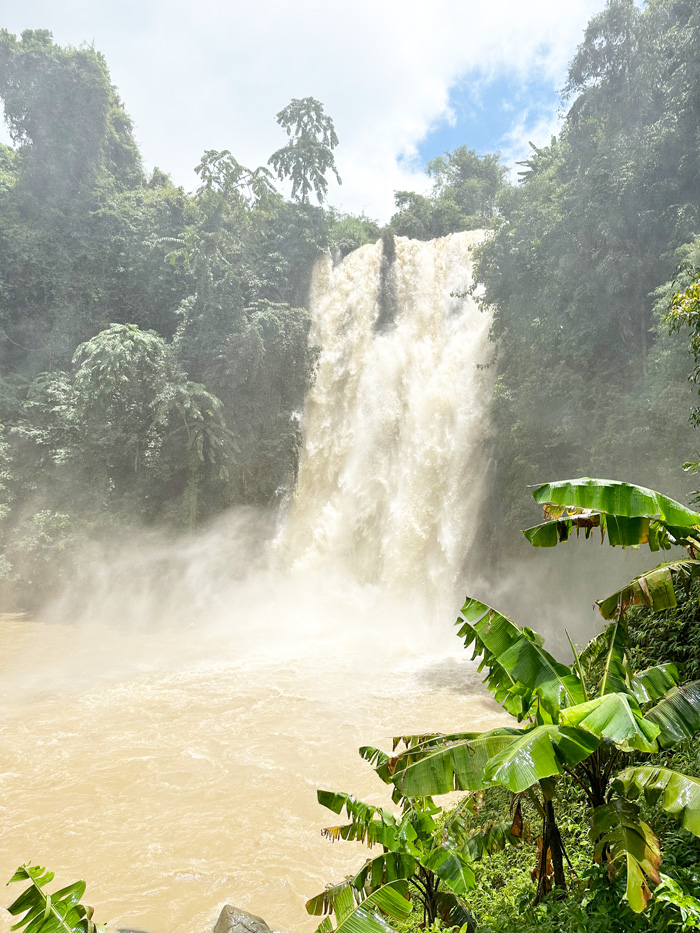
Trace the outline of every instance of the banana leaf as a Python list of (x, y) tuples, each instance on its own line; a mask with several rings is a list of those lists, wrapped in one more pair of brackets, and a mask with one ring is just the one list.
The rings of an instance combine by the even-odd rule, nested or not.
[(656, 738), (659, 733), (659, 726), (643, 717), (634, 697), (623, 693), (609, 693), (574, 707), (562, 711), (561, 718), (562, 724), (588, 731), (600, 739), (609, 739), (623, 751), (658, 752)]
[(349, 794), (318, 789), (317, 794), (318, 803), (340, 815), (344, 810), (352, 822), (348, 825), (325, 828), (321, 833), (334, 841), (338, 839), (365, 842), (370, 848), (376, 844), (381, 844), (391, 849), (395, 848), (397, 819), (393, 813), (385, 808), (369, 805)]
[(486, 784), (498, 784), (506, 787), (514, 793), (520, 793), (545, 778), (563, 773), (564, 765), (573, 766), (589, 757), (600, 745), (599, 739), (583, 730), (553, 725), (542, 725), (526, 731), (501, 751), (491, 757), (484, 770), (484, 780)]
[(657, 518), (671, 526), (700, 526), (700, 514), (676, 501), (648, 488), (618, 481), (583, 477), (576, 479), (544, 484), (534, 489), (532, 495), (536, 502), (593, 510), (615, 516), (630, 518)]
[[(499, 692), (507, 685), (501, 671), (507, 676), (508, 692), (521, 698), (538, 697), (553, 721), (562, 707), (577, 705), (585, 699), (584, 689), (578, 677), (565, 665), (555, 660), (542, 646), (542, 639), (528, 629), (522, 629), (496, 610), (477, 600), (468, 598), (461, 610), (464, 621), (458, 633), (464, 640), (465, 648), (474, 643), (474, 656), (483, 655), (482, 666), (488, 666), (487, 683), (499, 699)], [(491, 681), (495, 679), (495, 690)]]
[(356, 875), (350, 879), (351, 885), (356, 889), (369, 893), (395, 881), (407, 880), (417, 873), (420, 862), (415, 854), (403, 852), (385, 852), (367, 861)]
[(513, 820), (497, 822), (490, 821), (484, 824), (472, 833), (466, 841), (464, 847), (466, 853), (472, 861), (481, 860), (484, 856), (491, 855), (506, 848), (510, 845), (519, 845), (522, 841), (522, 835), (513, 835)]
[(629, 643), (627, 623), (624, 617), (620, 617), (612, 625), (608, 626), (605, 635), (608, 640), (608, 644), (599, 692), (600, 696), (616, 693), (632, 693), (631, 686), (632, 670), (629, 657)]
[(364, 746), (359, 749), (360, 756), (374, 766), (377, 774), (387, 784), (392, 783), (394, 774), (397, 769), (403, 770), (415, 760), (424, 757), (427, 751), (445, 747), (446, 742), (468, 741), (482, 737), (483, 733), (477, 732), (455, 732), (446, 734), (436, 733), (417, 735), (397, 736), (393, 738), (393, 746), (394, 752), (400, 744), (404, 744), (406, 749), (392, 756), (372, 746)]
[(650, 766), (640, 766), (624, 770), (616, 776), (615, 785), (619, 792), (635, 797), (642, 794), (649, 805), (659, 804), (665, 811), (679, 820), (684, 827), (696, 836), (700, 836), (700, 778), (686, 775), (669, 769)]
[[(337, 920), (336, 933), (394, 933), (394, 929), (387, 918), (402, 922), (407, 918), (411, 910), (411, 905), (407, 898), (406, 881), (397, 881), (386, 885), (373, 892), (358, 905), (351, 888), (347, 887), (340, 891), (334, 901), (333, 907)], [(326, 917), (317, 928), (317, 933), (335, 933), (331, 918)]]
[(475, 881), (474, 871), (465, 855), (457, 849), (448, 846), (438, 845), (420, 859), (423, 866), (434, 873), (452, 891), (458, 895), (462, 895), (474, 887)]
[[(340, 895), (346, 888), (351, 887), (352, 878), (347, 878), (336, 885), (328, 886), (319, 894), (311, 898), (305, 903), (305, 907), (308, 913), (315, 916), (322, 916), (332, 913), (334, 909), (334, 904)], [(365, 899), (366, 895), (364, 891), (353, 888), (353, 895), (356, 905)]]
[(680, 677), (678, 670), (675, 664), (668, 662), (663, 664), (657, 665), (635, 673), (632, 678), (630, 686), (635, 697), (640, 705), (660, 699), (670, 690), (679, 683)]
[(392, 780), (405, 797), (423, 797), (446, 793), (456, 790), (479, 790), (486, 786), (484, 779), (484, 770), (488, 761), (522, 734), (522, 730), (507, 727), (503, 727), (485, 733), (477, 734), (474, 738), (458, 740), (453, 742), (448, 739), (441, 745), (437, 739), (432, 740), (422, 754), (417, 747), (404, 754), (396, 757)]
[(625, 613), (630, 606), (643, 605), (655, 611), (659, 611), (674, 608), (677, 604), (673, 582), (683, 583), (687, 589), (693, 577), (700, 575), (700, 560), (687, 559), (665, 563), (638, 576), (623, 588), (605, 599), (596, 601), (603, 618), (612, 619)]
[(649, 544), (651, 550), (670, 549), (672, 542), (664, 526), (647, 518), (625, 518), (584, 510), (579, 512), (566, 511), (557, 517), (523, 530), (523, 534), (534, 547), (553, 547), (568, 540), (575, 529), (578, 536), (583, 529), (585, 537), (589, 538), (594, 528), (600, 529), (602, 543), (607, 533), (610, 546), (637, 547), (642, 544)]
[(14, 916), (25, 914), (12, 928), (13, 930), (25, 927), (24, 933), (95, 933), (106, 930), (104, 926), (95, 924), (92, 920), (92, 908), (84, 906), (79, 902), (85, 891), (86, 886), (84, 881), (78, 881), (49, 895), (43, 888), (53, 880), (54, 874), (38, 866), (21, 865), (8, 883), (28, 880), (29, 886), (10, 906), (7, 911)]
[(666, 748), (693, 737), (700, 731), (700, 681), (694, 681), (672, 688), (660, 702), (646, 712), (645, 718), (658, 726), (660, 730), (658, 740), (660, 745)]
[(626, 897), (631, 908), (638, 913), (644, 910), (651, 896), (647, 878), (655, 885), (661, 880), (658, 870), (661, 860), (659, 844), (651, 829), (640, 817), (638, 808), (628, 800), (617, 798), (611, 802), (595, 808), (592, 815), (591, 838), (595, 846), (594, 854), (597, 862), (601, 862), (605, 854), (613, 869), (625, 862), (627, 874)]
[(616, 481), (584, 478), (547, 484), (536, 488), (533, 493), (535, 500), (545, 506), (546, 521), (523, 532), (532, 545), (540, 547), (550, 547), (567, 540), (574, 529), (579, 533), (583, 529), (588, 538), (593, 528), (599, 528), (603, 539), (607, 533), (610, 546), (637, 547), (642, 544), (648, 544), (651, 550), (668, 549), (673, 543), (695, 548), (700, 542), (700, 514), (650, 489)]
[(460, 927), (460, 933), (475, 933), (477, 926), (473, 915), (465, 903), (456, 895), (451, 892), (438, 891), (435, 896), (436, 904), (440, 918), (445, 928)]

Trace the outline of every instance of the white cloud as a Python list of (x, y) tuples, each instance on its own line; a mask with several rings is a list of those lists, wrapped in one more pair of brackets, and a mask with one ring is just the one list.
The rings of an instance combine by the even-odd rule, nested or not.
[(386, 219), (392, 211), (394, 189), (426, 186), (418, 165), (412, 168), (411, 157), (431, 127), (451, 119), (450, 89), (466, 79), (481, 82), (506, 74), (524, 82), (534, 75), (558, 87), (588, 19), (602, 6), (602, 0), (431, 0), (359, 0), (343, 4), (317, 0), (260, 0), (256, 3), (226, 0), (141, 0), (109, 0), (95, 4), (94, 0), (26, 0), (5, 18), (5, 26), (15, 33), (25, 28), (51, 28), (58, 42), (76, 44), (91, 40), (105, 55), (114, 80), (136, 125), (136, 134), (148, 165), (157, 164), (190, 189), (197, 182), (192, 170), (205, 148), (228, 148), (246, 165), (263, 163), (285, 140), (273, 117), (292, 97), (313, 96), (323, 101), (342, 142), (335, 154), (344, 186), (329, 185), (330, 201), (340, 207)]

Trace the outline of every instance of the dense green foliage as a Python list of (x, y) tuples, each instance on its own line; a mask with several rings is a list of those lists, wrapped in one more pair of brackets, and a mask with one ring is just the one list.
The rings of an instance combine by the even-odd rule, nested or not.
[[(573, 647), (573, 664), (565, 665), (547, 652), (541, 637), (480, 602), (468, 597), (457, 623), (466, 647), (473, 646), (489, 690), (520, 725), (479, 732), (395, 737), (391, 754), (371, 747), (359, 750), (393, 791), (405, 814), (430, 806), (426, 840), (411, 834), (422, 852), (443, 848), (441, 866), (457, 856), (457, 864), (479, 861), (461, 895), (468, 894), (481, 928), (496, 933), (517, 924), (527, 930), (608, 931), (695, 930), (700, 919), (700, 879), (696, 872), (700, 848), (700, 681), (687, 681), (666, 658), (665, 645), (651, 637), (642, 649), (646, 617), (659, 618), (659, 610), (685, 610), (687, 597), (678, 609), (674, 586), (690, 588), (700, 532), (700, 514), (649, 489), (619, 482), (584, 479), (542, 485), (533, 494), (550, 515), (545, 525), (556, 532), (553, 542), (525, 533), (536, 546), (551, 546), (570, 537), (572, 518), (577, 532), (604, 529), (612, 546), (685, 547), (692, 556), (649, 571), (598, 605), (608, 625), (581, 653)], [(345, 807), (352, 823), (328, 832), (337, 837), (379, 843), (385, 853), (367, 862), (362, 871), (309, 902), (320, 910), (332, 912), (350, 888), (356, 909), (388, 882), (412, 877), (415, 859), (403, 873), (393, 860), (406, 839), (397, 816), (342, 795), (319, 792), (319, 801), (337, 812)], [(431, 796), (454, 790), (469, 792), (450, 814), (436, 821)], [(661, 874), (661, 835), (674, 842)], [(356, 916), (357, 930), (369, 932), (372, 927)], [(634, 666), (634, 656), (649, 664), (643, 670)], [(435, 928), (436, 912), (423, 916)], [(645, 605), (644, 617), (630, 607)], [(537, 840), (531, 827), (543, 826)], [(416, 928), (410, 918), (401, 930)], [(637, 639), (629, 631), (637, 623)], [(569, 886), (576, 897), (565, 897)]]
[(0, 530), (4, 605), (36, 603), (54, 587), (79, 541), (109, 523), (160, 522), (189, 528), (233, 503), (273, 504), (294, 482), (299, 440), (299, 416), (316, 358), (308, 344), (309, 316), (305, 306), (313, 263), (327, 245), (346, 252), (379, 230), (364, 218), (341, 217), (308, 203), (312, 192), (322, 201), (337, 139), (332, 122), (313, 98), (293, 102), (277, 116), (291, 143), (270, 158), (281, 178), (291, 176), (294, 204), (277, 193), (268, 168), (247, 169), (229, 151), (205, 151), (197, 168), (201, 186), (190, 196), (157, 169), (146, 179), (130, 125), (101, 55), (92, 48), (62, 48), (42, 29), (16, 36), (0, 31), (0, 92), (14, 147), (0, 147)]
[[(3, 426), (0, 531), (6, 552), (0, 572), (9, 578), (55, 542), (66, 551), (73, 537), (106, 520), (166, 521), (189, 526), (234, 503), (275, 503), (294, 482), (299, 440), (299, 415), (315, 360), (305, 307), (313, 262), (326, 246), (340, 257), (382, 233), (373, 221), (323, 208), (338, 139), (332, 120), (314, 98), (295, 99), (276, 116), (289, 141), (271, 156), (268, 164), (291, 189), (291, 202), (276, 192), (268, 167), (246, 168), (228, 151), (207, 150), (197, 168), (201, 185), (189, 195), (157, 169), (146, 179), (129, 121), (100, 54), (91, 48), (61, 48), (45, 30), (0, 34), (0, 91), (14, 147), (0, 147), (0, 421)], [(476, 260), (486, 303), (495, 309), (496, 381), (492, 407), (494, 453), (489, 480), (490, 556), (509, 556), (505, 529), (528, 522), (521, 489), (543, 473), (624, 474), (684, 496), (689, 488), (677, 465), (696, 456), (687, 414), (693, 406), (692, 354), (697, 348), (697, 270), (700, 265), (700, 164), (696, 142), (700, 129), (700, 15), (693, 0), (653, 0), (642, 10), (631, 0), (611, 0), (591, 22), (570, 67), (565, 99), (569, 107), (561, 133), (524, 162), (518, 185), (508, 184), (500, 157), (461, 146), (428, 163), (431, 193), (396, 192), (397, 211), (384, 233), (427, 238), (482, 226), (494, 231)], [(134, 411), (138, 459), (121, 449), (130, 413), (102, 422), (101, 438), (90, 437), (77, 392), (75, 351), (113, 324), (135, 326), (160, 338), (169, 357), (169, 399), (151, 382)], [(216, 444), (189, 430), (194, 423), (221, 432)], [(691, 330), (691, 345), (668, 330)], [(97, 447), (112, 464), (98, 469)]]
[(674, 270), (700, 230), (700, 165), (697, 142), (700, 125), (700, 12), (694, 0), (651, 0), (642, 11), (632, 0), (612, 0), (592, 19), (570, 67), (567, 91), (571, 103), (561, 133), (546, 147), (535, 149), (523, 167), (520, 184), (503, 192), (499, 201), (503, 222), (482, 251), (477, 273), (486, 286), (485, 301), (495, 308), (494, 336), (500, 341), (494, 407), (497, 475), (493, 489), (492, 510), (496, 523), (521, 524), (528, 519), (517, 490), (547, 474), (631, 475), (650, 486), (662, 482), (676, 494), (686, 492), (676, 466), (689, 457), (691, 441), (686, 419), (692, 396), (685, 382), (691, 366), (681, 341), (670, 339), (660, 318), (669, 308)]
[(400, 210), (390, 219), (389, 230), (398, 235), (418, 239), (431, 239), (457, 231), (492, 227), (498, 223), (498, 211), (507, 186), (505, 180), (507, 170), (496, 153), (482, 156), (465, 146), (460, 147), (429, 162), (426, 173), (433, 179), (432, 191), (429, 197), (413, 192), (399, 191), (395, 193), (396, 206)]

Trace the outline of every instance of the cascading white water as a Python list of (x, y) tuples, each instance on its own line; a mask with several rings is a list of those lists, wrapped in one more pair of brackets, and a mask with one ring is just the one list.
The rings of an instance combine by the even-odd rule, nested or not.
[(469, 291), (473, 286), (472, 253), (485, 234), (476, 230), (426, 242), (395, 238), (395, 256), (386, 258), (382, 241), (355, 251), (335, 267), (328, 256), (317, 267), (312, 290), (312, 342), (321, 347), (317, 375), (304, 412), (304, 443), (296, 492), (282, 535), (283, 546), (295, 567), (342, 566), (352, 578), (394, 590), (417, 587), (431, 597), (452, 594), (462, 572), (475, 533), (488, 455), (487, 411), (492, 383), (488, 339), (490, 316), (479, 308)]
[[(487, 694), (450, 627), (464, 591), (452, 593), (473, 544), (488, 448), (487, 406), (490, 393), (488, 315), (460, 295), (472, 285), (471, 254), (483, 233), (463, 233), (425, 244), (397, 238), (393, 262), (385, 260), (381, 243), (358, 250), (338, 265), (320, 262), (314, 282), (312, 340), (321, 347), (317, 377), (304, 416), (305, 439), (298, 488), (277, 543), (275, 567), (258, 545), (268, 526), (255, 512), (232, 513), (189, 539), (133, 534), (101, 556), (86, 551), (84, 563), (93, 575), (82, 588), (59, 594), (43, 620), (0, 618), (0, 756), (6, 765), (0, 777), (0, 882), (26, 859), (50, 866), (62, 885), (84, 876), (98, 920), (157, 933), (210, 933), (222, 904), (229, 901), (265, 917), (274, 928), (303, 933), (318, 925), (304, 911), (304, 900), (361, 865), (367, 853), (357, 842), (333, 846), (318, 833), (330, 816), (315, 803), (317, 787), (348, 791), (386, 806), (388, 791), (356, 753), (360, 743), (390, 747), (390, 735), (487, 728), (508, 720)], [(434, 605), (444, 600), (443, 611), (427, 613), (416, 591)], [(0, 931), (10, 931), (12, 918), (0, 907)]]

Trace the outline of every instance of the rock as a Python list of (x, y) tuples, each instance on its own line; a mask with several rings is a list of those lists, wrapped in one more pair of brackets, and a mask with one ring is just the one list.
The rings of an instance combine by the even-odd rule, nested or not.
[(266, 922), (261, 918), (246, 911), (231, 905), (225, 905), (221, 912), (212, 933), (272, 933)]

